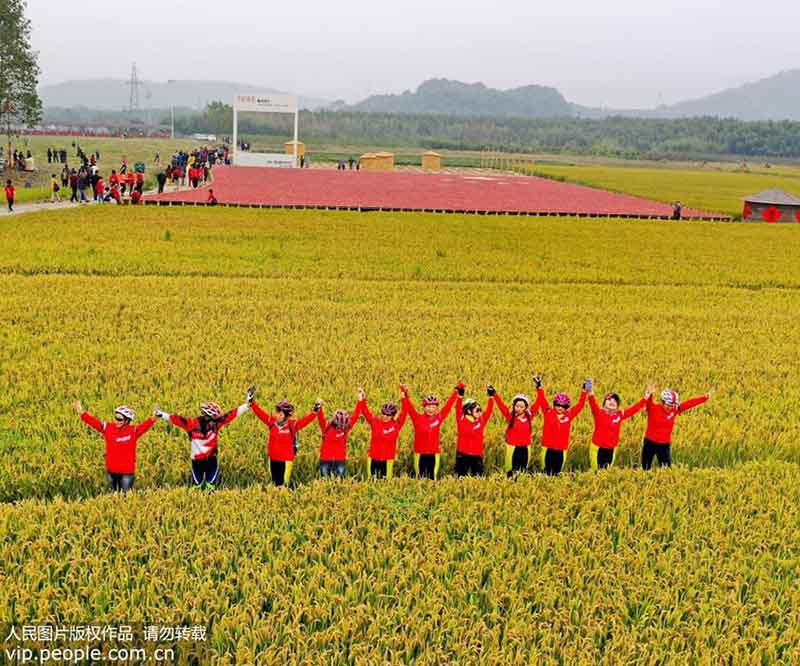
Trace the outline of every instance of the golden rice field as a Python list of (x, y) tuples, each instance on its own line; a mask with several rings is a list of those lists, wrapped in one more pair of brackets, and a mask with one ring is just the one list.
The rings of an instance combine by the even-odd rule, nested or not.
[(598, 165), (561, 165), (549, 163), (518, 168), (529, 174), (553, 178), (669, 203), (681, 201), (684, 206), (723, 213), (732, 217), (741, 216), (744, 197), (777, 187), (800, 197), (800, 168), (783, 166), (766, 169), (762, 166), (751, 169), (731, 171), (711, 167), (704, 169), (696, 167), (685, 169), (663, 168), (621, 167), (610, 164)]
[[(167, 622), (209, 625), (206, 663), (787, 664), (800, 662), (798, 628), (800, 419), (798, 369), (800, 293), (800, 226), (715, 223), (288, 211), (92, 207), (2, 219), (0, 226), (0, 614), (1, 622)], [(442, 433), (444, 479), (436, 483), (408, 479), (412, 430), (401, 433), (397, 481), (363, 482), (368, 430), (360, 423), (350, 439), (347, 483), (316, 482), (320, 434), (315, 425), (301, 432), (295, 490), (271, 489), (265, 464), (266, 430), (248, 413), (221, 432), (220, 457), (224, 489), (211, 495), (188, 489), (189, 449), (185, 434), (159, 422), (139, 444), (136, 490), (127, 497), (107, 495), (102, 440), (79, 421), (69, 405), (77, 398), (104, 419), (123, 401), (145, 416), (154, 405), (192, 417), (203, 400), (240, 405), (247, 385), (257, 383), (263, 406), (289, 397), (303, 415), (320, 395), (331, 409), (354, 407), (357, 387), (363, 385), (373, 406), (397, 396), (400, 381), (408, 383), (415, 399), (432, 391), (446, 396), (460, 378), (482, 402), (489, 381), (506, 397), (531, 391), (531, 373), (542, 371), (548, 393), (566, 389), (575, 399), (584, 377), (634, 403), (649, 380), (677, 389), (685, 399), (717, 387), (711, 402), (679, 418), (673, 445), (676, 468), (646, 474), (636, 468), (646, 420), (641, 415), (625, 423), (616, 470), (588, 472), (589, 409), (577, 418), (564, 477), (527, 476), (509, 481), (502, 475), (503, 427), (496, 418), (487, 428), (487, 479), (460, 481), (452, 478), (455, 445), (452, 418)]]

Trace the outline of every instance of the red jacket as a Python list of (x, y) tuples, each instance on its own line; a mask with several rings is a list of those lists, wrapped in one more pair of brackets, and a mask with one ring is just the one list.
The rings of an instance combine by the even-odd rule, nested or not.
[(267, 450), (267, 456), (271, 461), (282, 462), (289, 462), (295, 459), (295, 448), (297, 433), (308, 425), (317, 417), (313, 411), (301, 419), (291, 419), (278, 423), (275, 417), (263, 410), (256, 402), (252, 402), (251, 406), (256, 416), (269, 428), (269, 436)]
[(457, 442), (457, 451), (465, 455), (478, 456), (483, 456), (485, 442), (484, 431), (493, 411), (494, 401), (490, 399), (485, 410), (477, 420), (463, 414), (463, 400), (460, 395), (456, 400)]
[(134, 190), (131, 194), (131, 201), (133, 205), (136, 205), (140, 204), (141, 200), (141, 194), (137, 191), (139, 190)]
[(646, 401), (642, 399), (627, 409), (618, 410), (614, 414), (610, 414), (601, 408), (593, 394), (588, 397), (594, 420), (594, 430), (592, 438), (592, 443), (599, 447), (612, 449), (618, 446), (622, 422), (632, 417), (644, 408)]
[[(369, 410), (366, 401), (360, 401), (356, 411), (363, 414), (371, 429), (371, 439), (368, 455), (370, 459), (378, 461), (387, 461), (396, 459), (398, 437), (409, 413), (404, 405), (397, 419), (386, 421), (374, 416)], [(355, 419), (351, 422), (355, 423)]]
[(678, 408), (668, 412), (661, 403), (656, 404), (651, 396), (647, 402), (647, 409), (648, 421), (645, 437), (654, 443), (667, 445), (671, 443), (672, 433), (677, 415), (681, 414), (707, 401), (709, 397), (705, 396), (693, 398), (685, 402), (680, 404)]
[(98, 194), (98, 195), (102, 196), (105, 192), (105, 184), (101, 177), (97, 182), (96, 186), (96, 190)]
[(12, 186), (5, 186), (5, 195), (8, 201), (12, 201), (15, 197), (15, 188), (12, 184)]
[(521, 416), (517, 416), (505, 404), (498, 393), (495, 393), (494, 399), (499, 409), (505, 418), (508, 425), (505, 432), (505, 439), (507, 444), (514, 446), (530, 446), (532, 442), (532, 421), (539, 410), (539, 406), (538, 401)]
[(551, 407), (542, 389), (538, 389), (537, 396), (537, 403), (544, 415), (542, 439), (542, 446), (549, 449), (567, 451), (569, 447), (572, 422), (582, 410), (586, 401), (587, 393), (582, 391), (578, 403), (560, 415), (555, 409)]
[(128, 172), (126, 176), (126, 180), (129, 186), (132, 186), (134, 183), (136, 178), (133, 172), (131, 171), (129, 172)]
[(104, 436), (106, 444), (106, 468), (108, 472), (118, 474), (135, 474), (136, 458), (136, 450), (139, 438), (143, 436), (155, 423), (155, 418), (150, 418), (138, 425), (130, 424), (120, 429), (115, 423), (108, 423), (98, 419), (85, 411), (80, 416), (82, 421)]
[(347, 439), (359, 415), (358, 404), (351, 418), (348, 428), (343, 430), (335, 428), (326, 421), (323, 408), (320, 409), (317, 415), (320, 429), (322, 433), (322, 441), (320, 451), (320, 461), (342, 461), (346, 460), (346, 447)]
[(202, 431), (200, 419), (196, 418), (189, 418), (172, 414), (165, 414), (164, 418), (170, 422), (188, 433), (191, 446), (191, 460), (203, 460), (216, 454), (219, 441), (218, 437), (219, 431), (249, 409), (249, 405), (245, 403), (223, 415), (219, 421), (207, 421), (207, 431)]
[(136, 179), (136, 183), (139, 184), (143, 184), (144, 182), (144, 174), (141, 172), (137, 172), (135, 177)]
[(120, 180), (119, 175), (115, 173), (112, 173), (109, 179), (110, 185), (119, 184)]
[(440, 450), (440, 433), (441, 427), (456, 401), (457, 394), (455, 390), (442, 409), (435, 416), (429, 416), (423, 412), (417, 412), (407, 395), (403, 397), (403, 408), (408, 412), (414, 427), (414, 453), (422, 455), (429, 454), (438, 454)]

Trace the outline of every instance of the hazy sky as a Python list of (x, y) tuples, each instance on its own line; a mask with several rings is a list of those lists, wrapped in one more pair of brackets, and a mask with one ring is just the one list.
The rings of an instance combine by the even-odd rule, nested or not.
[(126, 77), (134, 60), (143, 79), (205, 79), (239, 81), (311, 96), (356, 101), (370, 94), (413, 89), (426, 78), (444, 77), (504, 88), (534, 83), (555, 86), (571, 101), (592, 106), (650, 107), (662, 99), (667, 105), (800, 66), (800, 0), (559, 0), (551, 3), (532, 0), (393, 0), (304, 0), (137, 0), (131, 3), (102, 0), (28, 0), (28, 14), (32, 21), (34, 47), (40, 51), (43, 84), (75, 78)]

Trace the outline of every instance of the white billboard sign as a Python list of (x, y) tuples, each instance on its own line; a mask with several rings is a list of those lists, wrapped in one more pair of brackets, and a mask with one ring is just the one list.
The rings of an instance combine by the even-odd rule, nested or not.
[(294, 156), (290, 154), (258, 153), (243, 152), (238, 153), (236, 164), (237, 166), (254, 167), (287, 168), (291, 168), (296, 166), (296, 161)]
[[(233, 108), (233, 133), (234, 165), (245, 165), (249, 158), (240, 155), (238, 136), (238, 113), (243, 112), (268, 113), (289, 113), (294, 115), (294, 149), (291, 158), (293, 162), (292, 166), (297, 166), (297, 158), (299, 111), (298, 96), (282, 94), (268, 94), (237, 94), (234, 99)], [(284, 166), (282, 163), (275, 166)]]
[(236, 95), (234, 102), (234, 107), (237, 111), (244, 112), (271, 113), (296, 113), (298, 109), (298, 99), (296, 96), (281, 94), (272, 94), (254, 95), (249, 94), (245, 95)]

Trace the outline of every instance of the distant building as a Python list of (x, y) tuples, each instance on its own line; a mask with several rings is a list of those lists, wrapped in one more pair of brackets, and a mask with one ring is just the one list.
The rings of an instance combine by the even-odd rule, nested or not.
[(778, 189), (772, 189), (745, 198), (743, 212), (743, 219), (747, 221), (764, 221), (768, 223), (800, 223), (800, 198)]

